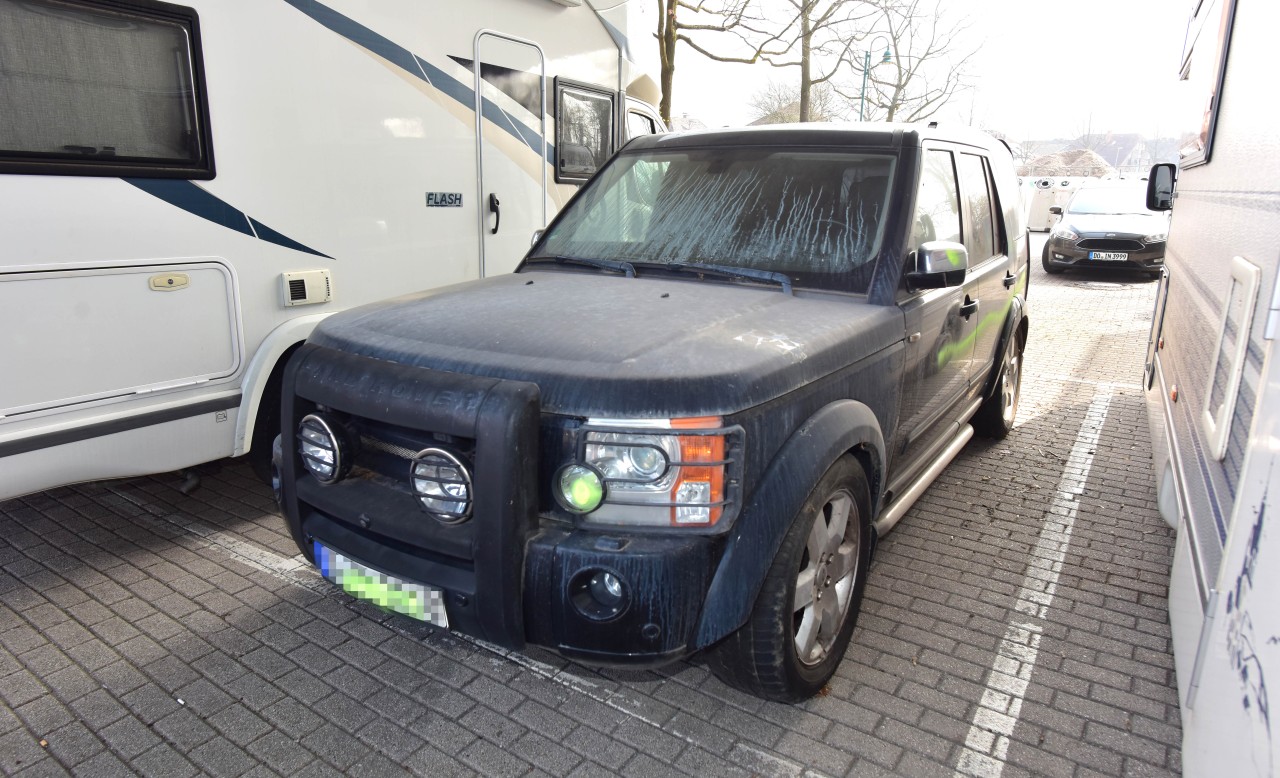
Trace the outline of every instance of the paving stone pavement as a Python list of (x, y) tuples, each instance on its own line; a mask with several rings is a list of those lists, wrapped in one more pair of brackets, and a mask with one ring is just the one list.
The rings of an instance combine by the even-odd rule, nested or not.
[(301, 561), (269, 496), (243, 463), (228, 460), (200, 467), (203, 487), (184, 496), (178, 474), (78, 485), (0, 503), (0, 770), (7, 775), (575, 775), (807, 775), (1160, 776), (1180, 773), (1180, 730), (1165, 600), (1173, 534), (1156, 515), (1147, 428), (1139, 382), (1155, 283), (1128, 276), (1045, 276), (1037, 262), (1042, 235), (1034, 235), (1031, 322), (1018, 427), (1004, 442), (973, 441), (877, 550), (853, 646), (825, 694), (798, 706), (762, 702), (723, 686), (697, 658), (655, 672), (599, 671), (536, 649), (514, 654), (368, 607), (333, 589)]

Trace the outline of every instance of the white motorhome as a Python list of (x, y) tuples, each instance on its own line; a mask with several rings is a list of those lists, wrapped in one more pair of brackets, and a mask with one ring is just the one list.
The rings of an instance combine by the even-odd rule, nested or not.
[(178, 4), (139, 0), (0, 0), (0, 499), (78, 481), (169, 471), (247, 452), (266, 473), (278, 410), (278, 381), (286, 356), (330, 312), (388, 296), (509, 271), (557, 209), (629, 135), (659, 131), (656, 83), (635, 59), (651, 34), (623, 4), (568, 0), (485, 0), (451, 4), (401, 0), (194, 0)]
[(1183, 769), (1188, 776), (1274, 776), (1280, 768), (1280, 711), (1271, 709), (1269, 694), (1280, 689), (1280, 403), (1280, 287), (1277, 282), (1280, 248), (1280, 119), (1272, 99), (1274, 31), (1280, 28), (1280, 5), (1266, 0), (1203, 0), (1193, 3), (1181, 74), (1198, 99), (1175, 187), (1173, 166), (1156, 166), (1149, 181), (1148, 205), (1174, 210), (1148, 350), (1145, 380), (1152, 427), (1159, 509), (1178, 533), (1168, 599), (1183, 728)]

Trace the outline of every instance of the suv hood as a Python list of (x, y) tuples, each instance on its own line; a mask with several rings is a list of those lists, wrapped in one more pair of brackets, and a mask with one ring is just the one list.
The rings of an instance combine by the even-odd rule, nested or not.
[(631, 278), (564, 271), (532, 271), (465, 283), (365, 306), (330, 316), (318, 326), (308, 342), (356, 354), (411, 365), (468, 374), (532, 382), (539, 385), (543, 410), (567, 415), (659, 418), (730, 414), (769, 401), (903, 340), (903, 317), (897, 307), (873, 306), (860, 297), (811, 293), (796, 298), (768, 285), (759, 287), (692, 280)]

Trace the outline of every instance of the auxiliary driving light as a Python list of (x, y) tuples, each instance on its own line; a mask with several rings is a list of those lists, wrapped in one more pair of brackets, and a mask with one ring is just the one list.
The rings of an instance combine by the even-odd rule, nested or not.
[(562, 468), (556, 477), (554, 494), (560, 505), (567, 511), (578, 514), (585, 514), (598, 509), (604, 498), (604, 481), (602, 475), (594, 468), (581, 464), (569, 464)]
[(447, 525), (461, 524), (470, 518), (472, 510), (472, 479), (466, 465), (450, 452), (437, 448), (429, 448), (417, 453), (411, 462), (410, 480), (414, 494), (420, 505), (438, 521)]
[(299, 452), (306, 469), (320, 482), (328, 484), (336, 482), (345, 476), (351, 469), (350, 443), (344, 427), (335, 420), (322, 414), (309, 414), (300, 421), (298, 433)]

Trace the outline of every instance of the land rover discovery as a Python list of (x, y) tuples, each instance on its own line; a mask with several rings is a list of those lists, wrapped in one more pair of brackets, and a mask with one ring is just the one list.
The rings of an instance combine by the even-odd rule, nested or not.
[(322, 323), (289, 363), (285, 379), (280, 498), (290, 529), (303, 554), (346, 591), (390, 609), (514, 649), (534, 643), (594, 665), (658, 665), (702, 651), (725, 681), (766, 698), (797, 701), (820, 691), (840, 662), (853, 632), (874, 546), (974, 433), (1003, 438), (1014, 424), (1027, 326), (1028, 247), (1011, 156), (1004, 145), (980, 133), (919, 125), (810, 125), (638, 137), (610, 161), (553, 220), (514, 273), (423, 292), (334, 315)]

